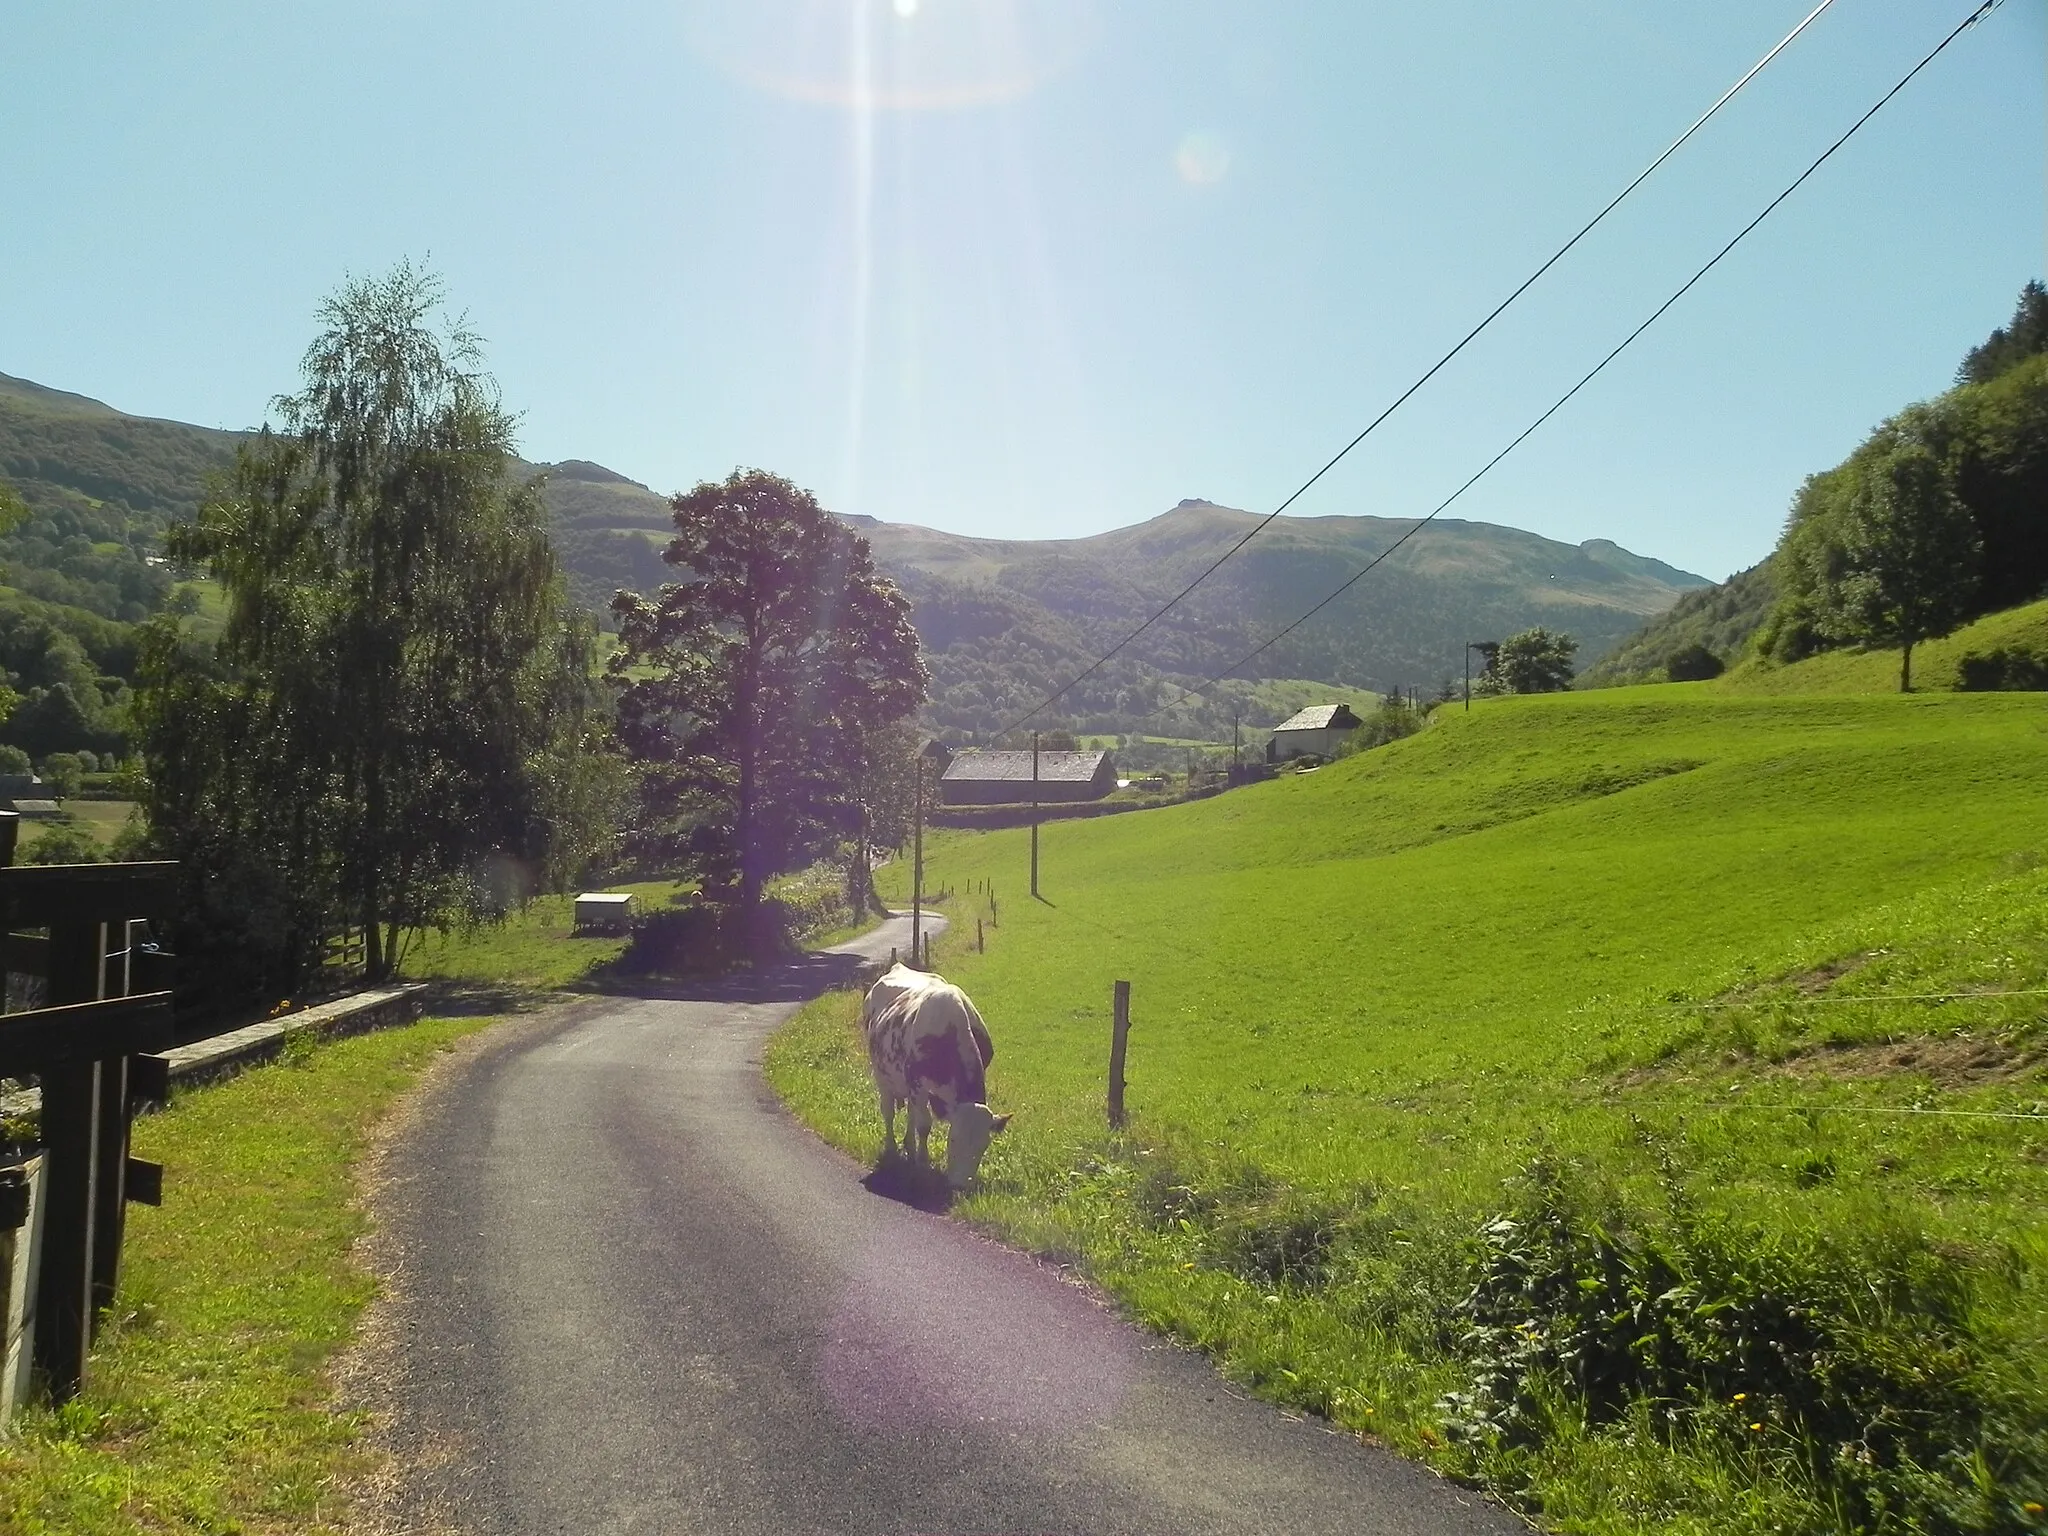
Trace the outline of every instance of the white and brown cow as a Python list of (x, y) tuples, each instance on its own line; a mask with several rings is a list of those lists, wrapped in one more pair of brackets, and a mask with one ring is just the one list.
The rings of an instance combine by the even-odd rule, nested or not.
[(986, 1102), (985, 1068), (993, 1058), (993, 1044), (975, 1007), (961, 989), (937, 976), (898, 963), (867, 991), (863, 1008), (864, 1030), (885, 1128), (885, 1156), (895, 1153), (895, 1118), (898, 1105), (909, 1105), (903, 1152), (914, 1163), (928, 1162), (928, 1137), (933, 1116), (948, 1122), (947, 1177), (952, 1187), (963, 1188), (972, 1179), (993, 1135), (1003, 1130), (1011, 1116), (993, 1114)]

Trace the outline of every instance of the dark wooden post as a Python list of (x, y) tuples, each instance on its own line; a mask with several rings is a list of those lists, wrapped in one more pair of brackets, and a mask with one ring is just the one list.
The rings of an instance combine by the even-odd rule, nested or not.
[(97, 1082), (95, 1169), (91, 1242), (89, 1336), (97, 1331), (97, 1316), (112, 1305), (118, 1281), (125, 1228), (129, 1131), (128, 1062), (124, 1055), (100, 1061)]
[(1125, 1123), (1125, 1068), (1129, 1020), (1130, 982), (1118, 979), (1113, 985), (1113, 1028), (1108, 1087), (1108, 1118), (1111, 1129), (1121, 1129)]
[(977, 920), (977, 953), (985, 953), (985, 935), (983, 921), (978, 915)]
[[(42, 1072), (42, 1134), (47, 1156), (45, 1232), (37, 1294), (34, 1355), (54, 1399), (62, 1401), (75, 1395), (84, 1382), (90, 1343), (100, 1156), (101, 1063), (89, 1061), (54, 1064)], [(52, 1005), (96, 1001), (102, 955), (100, 923), (75, 921), (51, 925), (48, 998)]]
[(922, 827), (924, 755), (920, 750), (915, 763), (916, 785), (914, 801), (913, 908), (913, 925), (911, 939), (911, 965), (921, 968), (919, 962), (922, 928)]

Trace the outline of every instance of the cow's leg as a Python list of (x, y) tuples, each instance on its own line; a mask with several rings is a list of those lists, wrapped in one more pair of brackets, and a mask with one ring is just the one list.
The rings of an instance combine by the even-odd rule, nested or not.
[(913, 1093), (910, 1099), (906, 1144), (911, 1161), (921, 1166), (929, 1162), (928, 1141), (932, 1119), (928, 1103), (923, 1094)]
[(883, 1089), (879, 1094), (880, 1110), (884, 1125), (884, 1136), (883, 1159), (887, 1160), (896, 1156), (895, 1122), (899, 1099)]

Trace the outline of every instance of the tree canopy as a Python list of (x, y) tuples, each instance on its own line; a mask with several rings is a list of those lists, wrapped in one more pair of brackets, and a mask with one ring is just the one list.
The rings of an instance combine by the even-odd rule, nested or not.
[(669, 849), (694, 859), (710, 892), (734, 902), (754, 944), (768, 941), (758, 917), (766, 881), (862, 834), (859, 783), (873, 777), (888, 727), (912, 717), (925, 698), (928, 678), (905, 598), (875, 571), (867, 543), (786, 479), (749, 469), (673, 497), (674, 537), (663, 557), (684, 575), (653, 599), (622, 591), (614, 601), (621, 641), (609, 667), (619, 686), (619, 732), (640, 767), (648, 824)]
[(299, 392), (276, 401), (282, 424), (241, 447), (229, 478), (191, 521), (172, 528), (169, 553), (219, 582), (228, 611), (216, 645), (195, 643), (170, 614), (154, 623), (145, 645), (139, 721), (149, 772), (148, 812), (161, 847), (188, 865), (200, 910), (285, 977), (302, 964), (323, 928), (361, 926), (372, 976), (391, 970), (402, 932), (489, 908), (560, 875), (592, 832), (587, 736), (593, 721), (592, 625), (566, 608), (536, 485), (511, 481), (512, 418), (499, 404), (471, 332), (433, 322), (443, 291), (434, 277), (404, 264), (383, 278), (352, 280), (323, 305)]
[(1570, 688), (1577, 643), (1571, 636), (1537, 627), (1509, 636), (1497, 644), (1490, 658), (1484, 680), (1487, 691), (1517, 694), (1561, 691)]
[(1800, 606), (1800, 622), (1836, 642), (1897, 643), (1902, 647), (1901, 689), (1910, 689), (1912, 647), (1920, 641), (1945, 635), (1972, 613), (1984, 541), (1954, 490), (1941, 459), (1913, 430), (1910, 417), (1879, 452), (1868, 454), (1810, 488), (1804, 513), (1787, 536), (1781, 552), (1788, 592)]
[(2048, 352), (2048, 291), (2038, 279), (2025, 283), (2009, 325), (1994, 330), (1985, 342), (1969, 351), (1959, 369), (1957, 383), (1988, 383), (2028, 359)]

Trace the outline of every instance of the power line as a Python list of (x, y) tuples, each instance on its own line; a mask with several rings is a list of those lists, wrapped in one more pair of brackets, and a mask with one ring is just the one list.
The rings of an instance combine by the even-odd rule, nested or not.
[(1554, 403), (1439, 504), (1346, 581), (1303, 614), (1224, 669), (1170, 702), (1138, 718), (1142, 721), (1167, 712), (1212, 688), (1323, 610), (1438, 517), (1548, 421), (1696, 285), (1957, 38), (1996, 9), (2003, 0), (1986, 0), (1977, 7), (1715, 254)]
[(1808, 15), (1718, 98), (1716, 102), (1448, 351), (1387, 405), (1352, 439), (1272, 511), (1268, 513), (1181, 590), (1122, 639), (1059, 688), (1002, 729), (1004, 733), (1016, 729), (1046, 709), (1121, 652), (1206, 581), (1217, 570), (1323, 478), (1424, 385), (1457, 356), (1653, 174), (1825, 11), (1835, 0), (1822, 0)]

